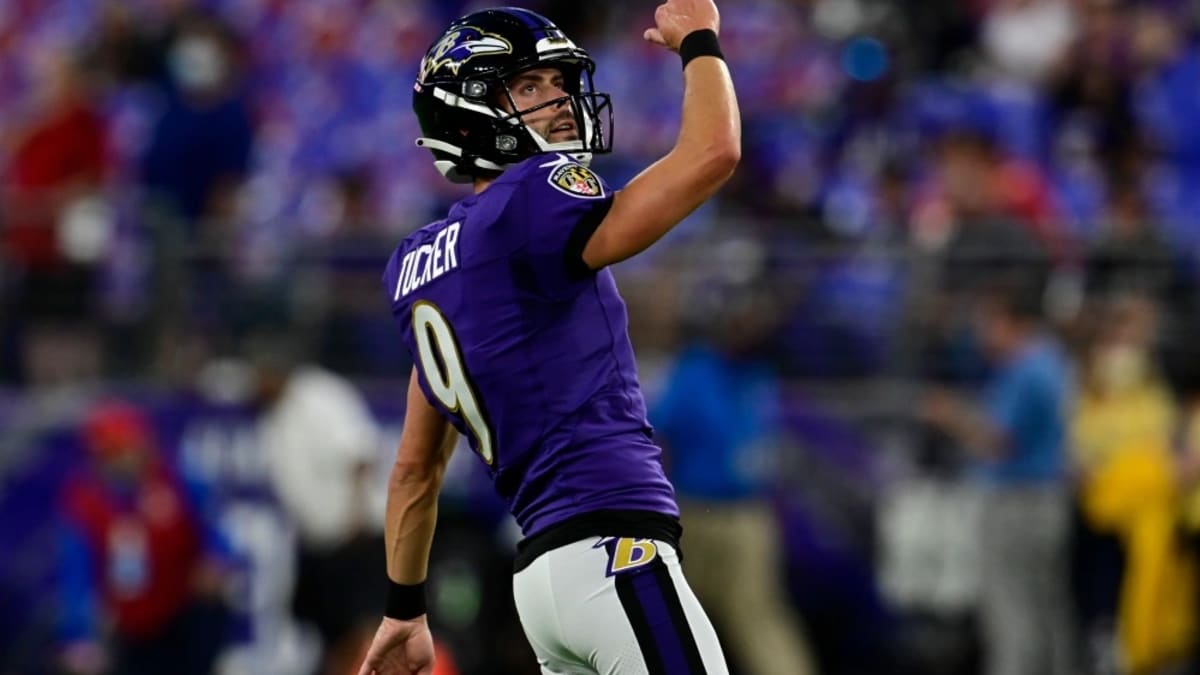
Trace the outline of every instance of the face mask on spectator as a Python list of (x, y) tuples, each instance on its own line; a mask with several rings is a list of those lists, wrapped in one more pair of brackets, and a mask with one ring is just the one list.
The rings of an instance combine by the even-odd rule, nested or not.
[(1098, 387), (1108, 393), (1117, 393), (1126, 391), (1136, 386), (1144, 380), (1148, 370), (1148, 360), (1144, 351), (1131, 345), (1119, 345), (1105, 348), (1097, 357), (1093, 369), (1093, 376)]
[(211, 38), (198, 36), (180, 38), (171, 48), (169, 62), (172, 74), (179, 85), (187, 91), (202, 92), (216, 88), (224, 79), (227, 66), (225, 57), (219, 44)]

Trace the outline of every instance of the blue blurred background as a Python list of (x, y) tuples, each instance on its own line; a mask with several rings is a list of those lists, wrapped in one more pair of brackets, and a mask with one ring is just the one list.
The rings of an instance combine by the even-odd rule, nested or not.
[[(713, 612), (737, 673), (981, 673), (1002, 648), (990, 625), (989, 561), (1008, 554), (985, 546), (989, 495), (1029, 478), (987, 478), (960, 422), (976, 393), (993, 423), (1015, 433), (993, 400), (1007, 363), (990, 357), (986, 304), (1000, 286), (1062, 356), (1053, 474), (1037, 478), (1062, 494), (1064, 525), (1054, 534), (1072, 666), (1080, 673), (1180, 673), (1192, 663), (1199, 600), (1193, 560), (1200, 523), (1200, 293), (1200, 3), (1184, 0), (728, 0), (722, 3), (722, 41), (743, 108), (744, 160), (728, 187), (648, 253), (616, 266), (651, 411), (683, 500), (702, 512), (751, 503), (768, 515), (773, 585), (790, 641), (811, 653), (811, 665), (772, 670), (722, 611)], [(409, 94), (420, 56), (448, 21), (483, 4), (408, 0), (3, 0), (0, 16), (0, 673), (204, 672), (274, 674), (344, 671), (378, 613), (383, 493), (410, 367), (377, 281), (392, 246), (462, 197), (418, 147)], [(447, 482), (433, 569), (433, 614), (445, 673), (537, 673), (512, 609), (509, 565), (517, 533), (471, 455), (459, 452)], [(615, 151), (592, 166), (620, 186), (674, 144), (682, 85), (677, 57), (640, 41), (654, 2), (524, 2), (557, 22), (597, 60), (596, 86), (615, 100)], [(166, 631), (201, 656), (166, 670), (145, 650)]]

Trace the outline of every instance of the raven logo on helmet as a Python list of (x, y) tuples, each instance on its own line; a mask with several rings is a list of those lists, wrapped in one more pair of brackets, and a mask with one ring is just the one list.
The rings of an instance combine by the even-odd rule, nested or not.
[(512, 52), (512, 46), (509, 41), (498, 35), (488, 33), (473, 27), (464, 27), (452, 31), (443, 36), (421, 63), (419, 79), (424, 80), (444, 66), (448, 67), (452, 73), (457, 74), (462, 65), (475, 56), (486, 55), (507, 54)]

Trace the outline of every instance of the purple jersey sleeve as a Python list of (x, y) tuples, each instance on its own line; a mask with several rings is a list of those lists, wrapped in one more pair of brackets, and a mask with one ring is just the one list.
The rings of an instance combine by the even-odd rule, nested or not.
[(607, 214), (612, 202), (612, 190), (598, 175), (564, 155), (544, 155), (541, 160), (526, 167), (501, 216), (512, 232), (518, 232), (523, 245), (517, 252), (518, 259), (526, 264), (535, 289), (547, 298), (560, 299), (571, 297), (590, 284), (594, 273), (582, 262), (582, 252), (593, 232)]

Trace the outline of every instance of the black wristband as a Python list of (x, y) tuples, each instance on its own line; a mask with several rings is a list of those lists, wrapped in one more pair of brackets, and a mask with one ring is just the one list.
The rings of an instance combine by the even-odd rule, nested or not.
[(717, 35), (712, 29), (702, 29), (691, 32), (681, 41), (679, 51), (683, 68), (686, 68), (689, 62), (700, 56), (714, 56), (724, 60), (724, 56), (720, 49)]
[(425, 590), (427, 585), (424, 581), (413, 585), (399, 584), (389, 580), (389, 586), (386, 599), (385, 616), (391, 618), (401, 620), (410, 620), (427, 613)]

